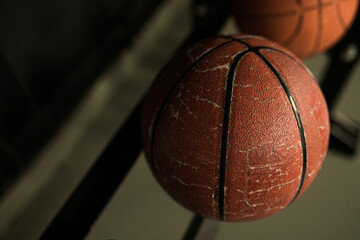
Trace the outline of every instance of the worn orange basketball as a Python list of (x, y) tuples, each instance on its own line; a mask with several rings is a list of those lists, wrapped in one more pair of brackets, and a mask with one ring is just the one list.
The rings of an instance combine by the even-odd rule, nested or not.
[(309, 57), (327, 50), (340, 40), (352, 23), (356, 13), (358, 5), (358, 0), (250, 0), (231, 0), (231, 8), (241, 32), (245, 33), (261, 35), (279, 43), (295, 53), (298, 57), (302, 58)]
[(288, 206), (305, 191), (316, 175), (326, 154), (329, 136), (329, 123), (327, 107), (322, 93), (309, 70), (291, 53), (278, 45), (260, 37), (244, 35), (211, 38), (201, 41), (180, 52), (162, 70), (153, 83), (143, 103), (141, 123), (143, 147), (151, 169), (158, 181), (169, 194), (178, 202), (195, 213), (208, 218), (230, 221), (244, 221), (262, 218), (273, 214)]

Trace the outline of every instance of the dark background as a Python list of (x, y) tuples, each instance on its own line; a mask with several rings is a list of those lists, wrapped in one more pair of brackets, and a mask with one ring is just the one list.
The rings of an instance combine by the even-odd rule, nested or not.
[(130, 45), (134, 36), (162, 0), (145, 1), (141, 0), (65, 0), (61, 1), (49, 0), (0, 0), (0, 195), (6, 190), (13, 181), (29, 164), (36, 153), (66, 117), (94, 80), (114, 58), (118, 55), (121, 50)]

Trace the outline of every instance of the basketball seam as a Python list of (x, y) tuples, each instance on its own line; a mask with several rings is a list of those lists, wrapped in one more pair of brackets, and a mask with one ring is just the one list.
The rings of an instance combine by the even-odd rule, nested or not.
[(342, 15), (341, 12), (339, 4), (339, 2), (334, 0), (336, 2), (334, 2), (336, 9), (338, 17), (340, 23), (343, 28), (343, 32), (344, 31), (348, 28), (347, 27), (344, 20)]
[(286, 94), (288, 98), (295, 116), (296, 121), (297, 123), (301, 141), (302, 148), (303, 162), (302, 170), (301, 175), (300, 182), (297, 190), (292, 200), (291, 200), (290, 204), (293, 203), (298, 196), (303, 186), (305, 180), (305, 176), (307, 171), (307, 151), (305, 135), (304, 129), (298, 109), (298, 108), (292, 95), (289, 89), (279, 73), (272, 64), (268, 61), (266, 57), (261, 54), (258, 50), (255, 50), (256, 55), (260, 57), (273, 73), (279, 81)]
[(303, 186), (305, 180), (305, 176), (307, 171), (307, 151), (305, 135), (304, 129), (298, 109), (294, 99), (289, 89), (285, 83), (281, 76), (278, 72), (267, 59), (267, 58), (260, 53), (259, 50), (263, 48), (268, 48), (264, 46), (253, 47), (248, 44), (247, 43), (240, 40), (234, 40), (240, 42), (243, 44), (248, 47), (251, 52), (253, 52), (263, 60), (264, 62), (274, 74), (276, 76), (285, 92), (290, 103), (297, 123), (301, 141), (303, 158), (303, 163), (301, 176), (299, 185), (297, 190), (293, 198), (290, 203), (291, 204), (296, 199), (300, 192)]
[(314, 44), (312, 51), (312, 53), (317, 52), (320, 47), (321, 37), (322, 39), (323, 22), (322, 24), (323, 18), (323, 11), (322, 6), (323, 8), (322, 0), (317, 0), (318, 6), (318, 29)]
[(304, 21), (304, 14), (302, 11), (299, 16), (298, 22), (293, 33), (289, 36), (289, 38), (284, 41), (283, 44), (286, 45), (290, 45), (296, 38), (299, 34), (303, 25)]
[[(298, 36), (303, 25), (304, 19), (304, 11), (300, 11), (298, 20), (294, 30), (292, 34), (287, 39), (282, 42), (283, 45), (290, 45), (296, 38)], [(299, 8), (302, 8), (301, 0), (295, 0), (295, 4), (297, 4)]]
[(151, 165), (154, 169), (155, 164), (154, 155), (154, 146), (155, 142), (156, 132), (161, 115), (168, 101), (177, 87), (187, 74), (192, 69), (203, 59), (210, 54), (232, 42), (234, 40), (231, 38), (226, 38), (230, 40), (228, 41), (220, 44), (210, 50), (202, 55), (189, 66), (182, 74), (177, 80), (170, 90), (168, 94), (165, 98), (163, 102), (160, 106), (159, 111), (155, 112), (154, 121), (152, 128), (151, 136), (150, 141), (150, 159)]
[[(245, 42), (241, 41), (241, 39), (239, 38), (232, 38), (233, 40), (241, 43), (247, 47), (254, 50), (261, 50), (263, 49), (268, 50), (272, 50), (283, 54), (290, 58), (294, 61), (302, 68), (307, 72), (309, 72), (309, 71), (306, 66), (294, 57), (287, 53), (279, 49), (271, 47), (263, 46), (253, 47), (248, 44)], [(312, 73), (311, 74), (312, 76)]]
[(228, 76), (226, 80), (227, 84), (224, 110), (223, 129), (220, 158), (219, 175), (219, 199), (218, 197), (219, 218), (224, 221), (225, 189), (226, 167), (228, 140), (231, 109), (231, 105), (233, 92), (233, 85), (235, 74), (236, 68), (241, 59), (248, 53), (252, 51), (250, 49), (246, 49), (235, 56), (234, 60), (229, 69)]
[[(258, 15), (254, 14), (250, 15), (242, 16), (242, 19), (254, 19), (267, 18), (284, 17), (293, 15), (298, 11), (294, 10), (290, 10), (282, 13), (275, 13)], [(313, 10), (317, 10), (319, 5), (317, 4), (313, 6), (304, 7), (302, 13), (306, 13), (311, 11)], [(326, 3), (322, 3), (321, 6), (325, 8), (326, 7), (331, 7), (333, 2), (328, 2)]]
[(265, 50), (270, 50), (278, 52), (285, 55), (290, 58), (294, 61), (302, 68), (307, 72), (309, 71), (305, 65), (289, 54), (281, 50), (275, 48), (269, 47), (257, 47), (256, 49), (260, 50), (264, 49)]

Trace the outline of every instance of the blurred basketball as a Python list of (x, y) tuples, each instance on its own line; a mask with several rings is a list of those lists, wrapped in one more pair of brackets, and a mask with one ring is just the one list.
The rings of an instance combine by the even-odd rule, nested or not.
[(249, 0), (231, 0), (231, 9), (237, 23), (242, 33), (261, 35), (279, 43), (289, 49), (299, 57), (302, 58), (313, 56), (327, 50), (339, 41), (349, 28), (355, 16), (358, 6), (358, 0)]
[(193, 44), (173, 58), (162, 70), (153, 83), (144, 101), (141, 122), (143, 147), (152, 172), (165, 190), (178, 202), (195, 213), (208, 218), (229, 221), (243, 221), (259, 219), (274, 214), (289, 205), (305, 191), (316, 175), (326, 154), (329, 137), (329, 123), (327, 107), (322, 93), (309, 70), (291, 53), (278, 45), (260, 37), (245, 35), (210, 38)]

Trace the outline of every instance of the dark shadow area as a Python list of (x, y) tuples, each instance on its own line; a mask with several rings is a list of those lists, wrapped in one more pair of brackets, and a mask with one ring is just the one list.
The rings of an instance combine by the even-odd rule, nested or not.
[(5, 0), (0, 2), (0, 175), (0, 196), (8, 188), (11, 183), (29, 164), (34, 155), (55, 131), (68, 115), (97, 77), (115, 58), (122, 50), (130, 45), (135, 35), (146, 22), (156, 8), (163, 1), (127, 0), (98, 0), (56, 1), (34, 0), (29, 1), (21, 0)]

